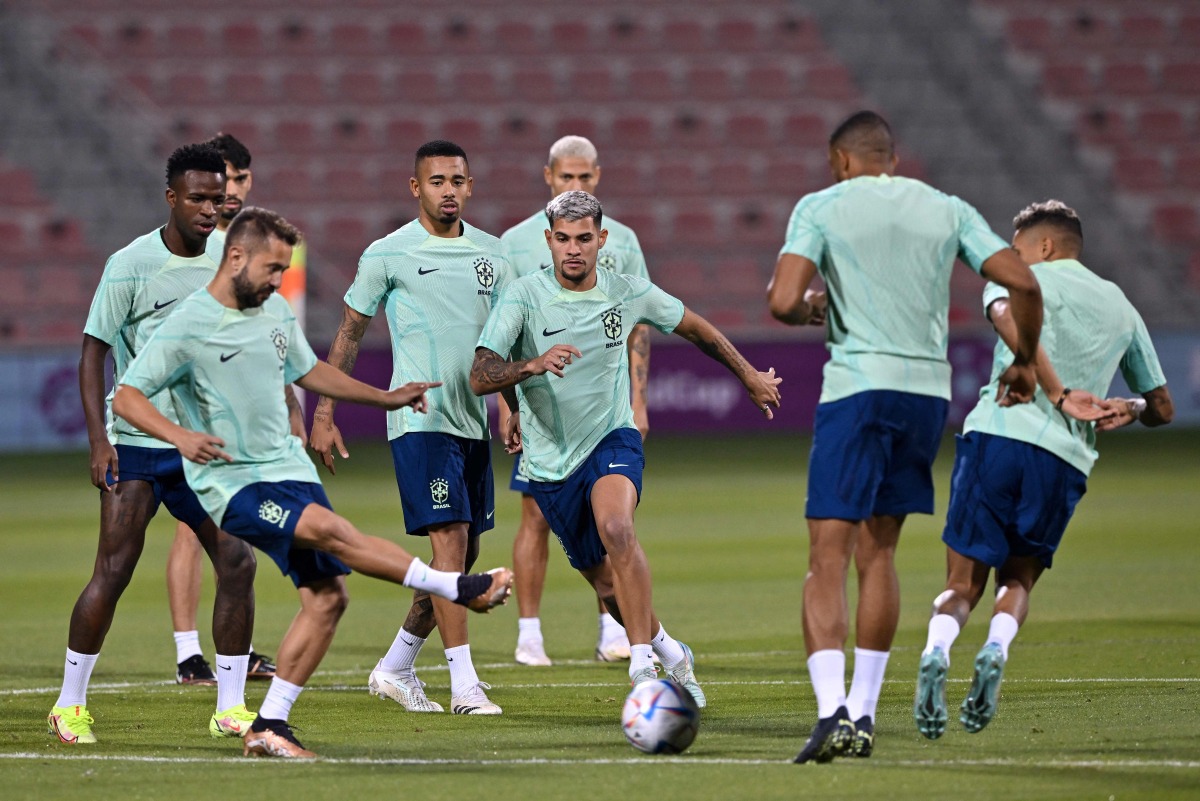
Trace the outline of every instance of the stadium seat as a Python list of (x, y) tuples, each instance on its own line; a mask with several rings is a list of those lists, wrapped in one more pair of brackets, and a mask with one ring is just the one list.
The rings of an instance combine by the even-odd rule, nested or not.
[(1120, 22), (1121, 42), (1125, 47), (1152, 48), (1158, 48), (1168, 43), (1169, 33), (1167, 23), (1162, 16), (1154, 14), (1147, 14), (1140, 10), (1122, 18)]
[(616, 82), (610, 69), (606, 67), (593, 67), (585, 66), (573, 70), (569, 76), (569, 97), (574, 101), (584, 100), (588, 101), (605, 102), (617, 99)]
[(389, 25), (386, 35), (386, 53), (393, 56), (427, 55), (433, 53), (439, 41), (439, 37), (419, 22), (394, 22)]
[(698, 288), (704, 287), (710, 283), (701, 264), (694, 260), (681, 260), (673, 259), (660, 264), (647, 265), (651, 280), (670, 294), (678, 296), (687, 296), (696, 293)]
[(376, 105), (383, 102), (385, 95), (383, 79), (379, 72), (374, 70), (347, 70), (337, 76), (335, 93), (333, 97), (334, 101), (340, 103), (351, 103), (370, 106)]
[(104, 45), (104, 35), (102, 31), (93, 25), (84, 23), (77, 23), (70, 26), (67, 33), (73, 38), (89, 47), (99, 51), (103, 49)]
[(1017, 16), (1009, 18), (1005, 24), (1005, 34), (1008, 42), (1021, 50), (1036, 52), (1047, 52), (1053, 49), (1057, 34), (1053, 20), (1047, 16), (1037, 15), (1035, 16)]
[(523, 68), (517, 70), (511, 75), (509, 97), (519, 102), (532, 103), (543, 103), (561, 99), (563, 95), (556, 75), (548, 68)]
[(276, 33), (272, 55), (279, 56), (287, 56), (299, 59), (308, 59), (316, 56), (318, 51), (316, 37), (312, 27), (305, 22), (300, 17), (287, 20), (280, 25)]
[(1063, 26), (1060, 46), (1069, 51), (1088, 52), (1101, 51), (1114, 41), (1112, 26), (1107, 18), (1083, 8), (1073, 17), (1066, 20)]
[(185, 73), (172, 74), (159, 86), (157, 99), (160, 104), (167, 107), (208, 105), (216, 102), (217, 97), (212, 88), (209, 74), (201, 69), (190, 69)]
[(1180, 149), (1176, 153), (1173, 170), (1171, 172), (1177, 186), (1191, 192), (1200, 194), (1200, 147), (1196, 147), (1189, 150)]
[(722, 51), (736, 53), (751, 53), (760, 52), (764, 44), (761, 39), (759, 27), (755, 19), (747, 17), (721, 17), (716, 24), (715, 39)]
[(1161, 82), (1163, 90), (1169, 94), (1181, 97), (1194, 98), (1200, 98), (1200, 60), (1172, 62), (1163, 65)]
[(732, 216), (733, 227), (731, 239), (739, 245), (773, 246), (778, 247), (783, 245), (787, 224), (786, 218), (781, 220), (777, 211), (781, 210), (781, 205), (772, 200), (769, 204), (758, 201), (748, 201), (736, 209)]
[(374, 171), (343, 164), (328, 167), (320, 183), (322, 200), (351, 202), (360, 201), (372, 202), (381, 199), (379, 189), (374, 180)]
[(130, 22), (120, 26), (117, 30), (115, 38), (111, 43), (116, 47), (121, 58), (151, 58), (157, 55), (159, 50), (156, 33), (153, 29), (136, 22)]
[(178, 59), (182, 57), (200, 57), (216, 59), (220, 57), (219, 46), (210, 41), (209, 32), (205, 26), (193, 24), (178, 24), (168, 28), (164, 39), (165, 57), (173, 59)]
[[(607, 197), (636, 197), (643, 189), (645, 185), (642, 171), (635, 159), (626, 159), (618, 160), (606, 159), (601, 168), (603, 195)], [(669, 181), (665, 173), (656, 171), (656, 179)]]
[(758, 114), (738, 114), (727, 118), (725, 126), (725, 140), (732, 145), (752, 149), (767, 148), (771, 143), (770, 121)]
[(816, 64), (808, 69), (804, 81), (804, 85), (807, 91), (819, 98), (833, 100), (849, 101), (854, 99), (859, 95), (853, 78), (848, 69), (841, 63)]
[(440, 127), (439, 138), (447, 139), (461, 146), (468, 154), (477, 153), (483, 150), (488, 141), (488, 139), (484, 125), (477, 119), (472, 116), (445, 120)]
[(385, 125), (383, 143), (385, 151), (393, 156), (397, 154), (415, 153), (416, 149), (431, 138), (423, 121), (410, 118), (397, 118), (388, 121)]
[(612, 123), (612, 141), (614, 145), (624, 151), (639, 150), (651, 148), (656, 144), (655, 129), (655, 123), (651, 118), (639, 115), (627, 115), (617, 117)]
[(335, 23), (329, 31), (329, 53), (339, 57), (359, 57), (376, 54), (378, 50), (375, 43), (374, 29), (366, 25), (355, 23)]
[(327, 139), (332, 149), (336, 152), (365, 155), (377, 152), (378, 148), (375, 136), (375, 131), (368, 121), (357, 115), (341, 117), (331, 125)]
[(795, 54), (804, 53), (815, 53), (824, 49), (816, 21), (808, 16), (799, 16), (789, 13), (769, 21), (770, 37), (769, 46), (772, 51)]
[(776, 193), (780, 202), (790, 206), (811, 189), (814, 181), (812, 172), (803, 159), (794, 157), (772, 159), (766, 164), (763, 177), (763, 185), (768, 191)]
[(656, 67), (639, 67), (632, 70), (627, 79), (628, 91), (627, 96), (633, 99), (641, 101), (670, 101), (678, 96), (671, 73), (666, 68)]
[(520, 54), (537, 54), (543, 52), (545, 47), (540, 29), (532, 23), (514, 20), (505, 20), (497, 24), (492, 37), (494, 45), (500, 52)]
[(799, 113), (790, 115), (784, 119), (784, 144), (790, 148), (824, 148), (828, 145), (829, 127), (822, 117), (814, 114)]
[(592, 117), (572, 115), (568, 114), (555, 120), (552, 126), (552, 131), (547, 140), (551, 141), (566, 135), (576, 135), (591, 139), (595, 141), (598, 135), (598, 128), (597, 121)]
[(1158, 205), (1154, 210), (1152, 217), (1152, 229), (1158, 238), (1171, 245), (1200, 245), (1200, 219), (1193, 205), (1174, 203)]
[(452, 19), (443, 27), (442, 38), (444, 45), (452, 51), (457, 51), (463, 53), (479, 53), (483, 51), (485, 46), (479, 26), (472, 17), (459, 16)]
[(1136, 129), (1138, 139), (1143, 142), (1150, 143), (1172, 144), (1183, 143), (1189, 141), (1189, 135), (1183, 115), (1177, 110), (1173, 108), (1150, 108), (1141, 110), (1138, 114)]
[(771, 190), (770, 186), (761, 186), (759, 182), (764, 182), (764, 175), (758, 160), (735, 157), (726, 157), (712, 162), (708, 167), (706, 184), (715, 196), (744, 196), (751, 195), (760, 189)]
[(1077, 117), (1076, 132), (1083, 143), (1095, 145), (1114, 145), (1127, 143), (1130, 139), (1127, 123), (1123, 114), (1115, 109), (1096, 107), (1083, 112)]
[(405, 103), (422, 104), (428, 102), (435, 102), (443, 97), (441, 76), (437, 71), (417, 70), (400, 72), (394, 79), (392, 93), (395, 99)]
[(706, 53), (710, 45), (708, 39), (707, 31), (701, 22), (693, 19), (677, 19), (673, 18), (666, 21), (661, 31), (661, 43), (664, 52), (680, 54), (693, 54)]
[(1094, 91), (1094, 82), (1091, 70), (1087, 63), (1081, 60), (1048, 60), (1042, 65), (1041, 76), (1042, 91), (1056, 98), (1081, 99), (1091, 96)]
[(499, 102), (501, 95), (493, 69), (482, 68), (468, 68), (458, 71), (454, 76), (453, 80), (454, 94), (460, 101), (485, 104)]
[(300, 107), (319, 106), (327, 100), (323, 76), (310, 70), (285, 73), (280, 80), (280, 87), (281, 99), (289, 105)]
[(1120, 96), (1146, 96), (1152, 94), (1155, 89), (1155, 79), (1147, 65), (1141, 62), (1117, 62), (1104, 64), (1101, 74), (1101, 85), (1105, 91)]
[(4, 187), (3, 205), (7, 207), (32, 207), (43, 206), (46, 202), (38, 190), (34, 174), (28, 170), (14, 167), (6, 167), (0, 164), (0, 186)]
[(537, 152), (544, 148), (548, 139), (539, 120), (533, 117), (528, 117), (518, 113), (514, 113), (497, 125), (493, 131), (494, 147), (509, 153), (518, 153)]
[(686, 111), (681, 111), (671, 120), (667, 142), (676, 147), (684, 147), (702, 152), (707, 149), (718, 147), (718, 141), (714, 131), (712, 122), (707, 115)]
[[(27, 256), (29, 249), (29, 245), (24, 225), (18, 223), (0, 219), (0, 254), (11, 256)], [(5, 286), (5, 291), (0, 293), (0, 297), (6, 296), (8, 292), (9, 282), (0, 277), (0, 285)], [(5, 275), (9, 270), (4, 269), (0, 276)], [(8, 262), (4, 262), (7, 269)], [(16, 263), (15, 259), (12, 263)]]
[(706, 248), (715, 246), (722, 240), (716, 217), (706, 210), (689, 207), (675, 213), (672, 219), (671, 232), (671, 241), (680, 246), (686, 246)]
[(590, 25), (586, 22), (569, 20), (565, 21), (555, 21), (551, 25), (547, 48), (550, 53), (569, 54), (594, 51), (596, 37)]
[(273, 174), (265, 186), (272, 196), (276, 197), (283, 201), (296, 202), (309, 201), (319, 197), (306, 167), (284, 167)]
[(730, 68), (725, 65), (693, 64), (684, 72), (681, 96), (690, 101), (698, 100), (720, 102), (736, 99), (733, 78)]
[(264, 54), (264, 36), (262, 31), (256, 23), (234, 23), (226, 25), (222, 30), (221, 43), (221, 55), (225, 57), (232, 56), (261, 58)]
[(617, 12), (601, 30), (603, 38), (600, 44), (601, 52), (624, 53), (639, 53), (652, 52), (660, 45), (651, 34), (645, 17), (634, 13)]
[(763, 65), (751, 68), (743, 77), (742, 86), (742, 96), (749, 99), (776, 100), (789, 100), (795, 96), (795, 91), (792, 85), (792, 79), (787, 69), (776, 65)]
[(276, 94), (269, 88), (266, 76), (259, 72), (239, 70), (235, 69), (225, 75), (220, 85), (220, 100), (222, 104), (242, 105), (259, 107), (277, 102)]
[(1184, 13), (1176, 22), (1176, 43), (1193, 53), (1200, 47), (1200, 15)]
[(303, 155), (311, 155), (316, 148), (317, 140), (312, 123), (308, 119), (299, 118), (280, 120), (275, 127), (275, 144), (286, 153), (291, 153)]
[(155, 98), (159, 95), (156, 87), (157, 83), (151, 75), (139, 70), (134, 72), (125, 73), (122, 77), (122, 82), (135, 91), (147, 98)]
[(1140, 155), (1127, 154), (1118, 156), (1114, 164), (1113, 173), (1114, 182), (1121, 189), (1134, 192), (1154, 192), (1162, 190), (1167, 185), (1166, 176), (1161, 160), (1155, 155), (1146, 154)]
[(58, 218), (48, 220), (40, 226), (38, 246), (44, 254), (60, 257), (84, 257), (90, 255), (90, 250), (87, 246), (82, 228), (77, 220), (69, 218)]

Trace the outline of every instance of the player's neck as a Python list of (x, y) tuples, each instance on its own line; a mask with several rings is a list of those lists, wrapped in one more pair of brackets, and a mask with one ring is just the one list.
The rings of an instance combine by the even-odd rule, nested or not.
[(232, 279), (219, 273), (206, 288), (209, 294), (219, 303), (228, 308), (240, 310)]
[(169, 223), (160, 229), (160, 237), (165, 247), (174, 255), (186, 258), (194, 258), (203, 254), (206, 247), (206, 238), (202, 237), (190, 242), (179, 231)]
[(461, 236), (465, 233), (465, 227), (461, 219), (457, 218), (452, 222), (448, 223), (443, 223), (427, 216), (422, 212), (418, 218), (418, 222), (433, 236), (441, 238), (457, 238)]
[(577, 281), (575, 281), (563, 275), (561, 269), (555, 269), (555, 280), (566, 290), (576, 292), (585, 292), (595, 288), (597, 284), (597, 272), (594, 268), (588, 274)]

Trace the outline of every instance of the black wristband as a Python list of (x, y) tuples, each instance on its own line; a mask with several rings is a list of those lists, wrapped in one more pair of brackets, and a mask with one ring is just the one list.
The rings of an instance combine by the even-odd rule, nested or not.
[(1060, 397), (1055, 406), (1056, 410), (1062, 411), (1064, 402), (1069, 394), (1072, 390), (1068, 388), (1065, 388), (1060, 396)]

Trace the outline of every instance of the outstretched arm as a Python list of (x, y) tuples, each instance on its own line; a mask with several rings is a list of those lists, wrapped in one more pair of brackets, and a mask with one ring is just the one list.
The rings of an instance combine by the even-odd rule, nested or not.
[[(348, 376), (352, 372), (358, 355), (361, 341), (372, 318), (344, 305), (343, 318), (330, 349), (327, 362)], [(331, 473), (335, 474), (333, 451), (335, 447), (343, 459), (349, 456), (339, 430), (332, 419), (337, 399), (323, 396), (317, 401), (308, 445), (320, 456), (322, 462)]]
[(210, 434), (189, 430), (171, 421), (159, 412), (141, 391), (131, 386), (122, 384), (118, 386), (113, 401), (113, 412), (146, 434), (175, 446), (184, 458), (200, 464), (206, 464), (215, 459), (232, 460), (230, 456), (220, 449), (224, 444), (223, 440)]
[(673, 332), (691, 342), (712, 358), (726, 366), (745, 386), (757, 408), (763, 411), (768, 419), (774, 418), (770, 407), (779, 408), (780, 396), (778, 385), (782, 379), (775, 376), (773, 368), (765, 373), (756, 371), (744, 358), (721, 332), (701, 316), (685, 308), (684, 316)]
[[(470, 376), (470, 384), (473, 393), (480, 396), (509, 389), (528, 378), (548, 372), (563, 378), (565, 367), (583, 354), (570, 344), (555, 344), (542, 355), (520, 362), (509, 362), (491, 349), (480, 347), (476, 349)], [(504, 396), (512, 409), (516, 409), (515, 395)]]
[[(1083, 421), (1099, 421), (1113, 416), (1117, 411), (1114, 405), (1084, 390), (1068, 388), (1064, 386), (1044, 350), (1039, 344), (1037, 351), (1036, 375), (1038, 382), (1049, 400), (1056, 408), (1074, 418)], [(1018, 340), (1018, 331), (1007, 300), (999, 298), (988, 306), (988, 315), (997, 333), (1011, 351), (1016, 349)]]
[(1038, 342), (1042, 324), (1043, 308), (1041, 289), (1032, 271), (1013, 250), (1006, 248), (995, 253), (982, 263), (981, 272), (984, 277), (1006, 288), (1009, 292), (1012, 318), (1016, 329), (1016, 340), (1010, 348), (1014, 354), (1014, 363), (1000, 376), (1000, 385), (1003, 395), (999, 402), (1003, 407), (1032, 401), (1037, 382), (1036, 364), (1039, 351)]
[(325, 362), (318, 361), (310, 371), (295, 382), (304, 389), (332, 398), (393, 410), (409, 406), (422, 414), (428, 410), (428, 402), (425, 396), (426, 390), (441, 386), (441, 382), (411, 382), (391, 390), (384, 390), (364, 383), (353, 378)]

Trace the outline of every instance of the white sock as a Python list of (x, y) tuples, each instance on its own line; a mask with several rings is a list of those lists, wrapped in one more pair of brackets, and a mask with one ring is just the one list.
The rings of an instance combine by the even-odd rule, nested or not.
[(203, 654), (200, 645), (198, 631), (192, 631), (174, 632), (174, 637), (177, 653), (177, 663), (181, 663), (193, 656)]
[(645, 669), (653, 669), (654, 666), (651, 654), (653, 648), (647, 644), (631, 644), (631, 656), (629, 670), (629, 674), (632, 679), (635, 674)]
[(452, 696), (464, 694), (478, 684), (479, 680), (472, 661), (469, 643), (452, 648), (444, 649), (450, 673)]
[(961, 628), (956, 619), (950, 615), (938, 614), (932, 617), (929, 622), (927, 643), (922, 655), (926, 655), (932, 652), (934, 648), (941, 648), (949, 660), (950, 649), (959, 634)]
[(826, 718), (831, 716), (846, 702), (845, 689), (845, 654), (842, 650), (826, 649), (814, 653), (808, 658), (807, 663), (811, 681), (818, 706), (818, 718)]
[(405, 629), (401, 628), (385, 656), (379, 661), (379, 667), (387, 671), (400, 672), (412, 672), (415, 668), (415, 661), (426, 639), (412, 634)]
[(250, 655), (228, 656), (217, 654), (215, 658), (216, 663), (217, 691), (217, 711), (220, 712), (245, 703), (244, 692)]
[(543, 642), (543, 637), (540, 626), (540, 617), (518, 618), (518, 645), (528, 642)]
[(66, 653), (63, 682), (59, 697), (55, 705), (59, 707), (78, 706), (86, 706), (87, 698), (87, 689), (93, 669), (98, 658), (99, 654), (86, 655), (75, 652), (67, 648)]
[(847, 697), (846, 704), (851, 720), (856, 721), (865, 716), (874, 719), (889, 656), (889, 652), (864, 649), (855, 647), (854, 669), (850, 692)]
[(599, 638), (602, 643), (619, 636), (624, 633), (624, 629), (609, 612), (599, 613)]
[(661, 625), (658, 632), (651, 640), (652, 648), (658, 655), (664, 667), (669, 670), (679, 665), (685, 658), (685, 654), (679, 643), (669, 636)]
[(1019, 624), (1011, 614), (1001, 612), (992, 617), (990, 625), (987, 643), (996, 643), (1000, 645), (1005, 659), (1008, 660), (1009, 647), (1018, 632)]
[(272, 720), (280, 720), (287, 721), (292, 707), (304, 687), (292, 684), (275, 676), (272, 681), (267, 694), (262, 703), (258, 713), (261, 718)]
[(406, 574), (403, 584), (408, 587), (443, 597), (453, 601), (458, 598), (458, 579), (461, 573), (438, 571), (428, 566), (419, 559), (414, 557)]

